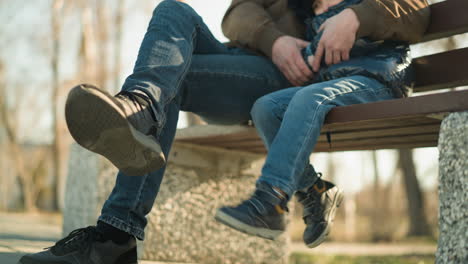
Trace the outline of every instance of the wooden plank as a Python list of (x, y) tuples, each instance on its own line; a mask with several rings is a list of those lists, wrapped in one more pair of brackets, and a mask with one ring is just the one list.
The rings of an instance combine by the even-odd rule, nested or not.
[[(432, 147), (437, 145), (438, 138), (438, 134), (428, 134), (426, 135), (422, 135), (403, 137), (395, 137), (375, 139), (368, 139), (360, 140), (360, 142), (355, 142), (351, 141), (339, 143), (332, 143), (331, 149), (328, 143), (319, 143), (314, 147), (313, 153), (324, 152), (343, 151), (366, 150), (389, 149), (407, 148), (426, 147)], [(250, 147), (243, 147), (241, 150), (256, 153), (266, 153), (266, 149), (261, 146), (252, 146)], [(229, 149), (238, 149), (236, 148), (226, 148)]]
[(239, 142), (258, 138), (258, 134), (254, 131), (250, 131), (248, 132), (243, 132), (230, 134), (214, 136), (207, 136), (190, 138), (176, 139), (176, 140), (180, 142), (199, 143), (215, 144), (219, 142), (224, 142), (228, 141)]
[[(332, 146), (336, 143), (349, 142), (358, 142), (355, 140), (372, 138), (374, 140), (379, 138), (396, 137), (402, 136), (403, 137), (410, 135), (414, 136), (419, 135), (425, 135), (429, 133), (437, 135), (441, 124), (430, 124), (428, 125), (396, 128), (371, 130), (357, 131), (334, 133), (331, 136)], [(235, 149), (243, 149), (263, 147), (263, 143), (259, 137), (240, 140), (228, 140), (216, 142), (205, 142), (205, 145), (224, 148)], [(322, 134), (318, 140), (318, 144), (324, 143), (328, 145), (326, 135)]]
[(371, 129), (392, 128), (407, 127), (405, 126), (423, 125), (436, 124), (440, 123), (440, 120), (436, 120), (432, 118), (429, 118), (425, 115), (413, 115), (415, 116), (394, 117), (382, 119), (362, 120), (346, 122), (327, 124), (324, 125), (322, 129), (322, 133), (331, 132), (344, 132), (359, 131)]
[[(344, 151), (356, 151), (371, 150), (388, 149), (411, 148), (433, 147), (436, 146), (436, 142), (432, 141), (425, 142), (423, 141), (414, 142), (399, 144), (394, 144), (394, 143), (387, 145), (382, 144), (380, 145), (374, 145), (354, 147), (355, 146), (349, 147), (350, 146), (344, 147), (335, 147), (331, 149), (327, 145), (318, 146), (314, 149), (313, 153), (329, 152)], [(243, 151), (260, 154), (267, 154), (266, 149), (262, 147), (254, 148), (243, 149)]]
[[(346, 133), (357, 132), (376, 129), (397, 129), (406, 127), (436, 125), (440, 124), (440, 120), (426, 117), (426, 115), (418, 115), (414, 116), (397, 117), (377, 120), (362, 120), (350, 122), (346, 122), (329, 124), (325, 124), (320, 134), (324, 134), (327, 132), (332, 132), (333, 134), (340, 133)], [(203, 145), (211, 145), (215, 146), (219, 143), (228, 142), (239, 142), (260, 140), (260, 139), (255, 131), (250, 130), (246, 132), (236, 133), (214, 136), (210, 136), (176, 139), (179, 142), (184, 142)]]
[(437, 3), (430, 6), (431, 10), (431, 20), (427, 30), (421, 42), (429, 41), (467, 32), (468, 32), (468, 18), (467, 14), (468, 6), (468, 1), (464, 0), (448, 0), (443, 2)]
[[(427, 116), (430, 115), (449, 112), (468, 110), (468, 90), (462, 91), (448, 92), (366, 104), (336, 107), (328, 114), (315, 151), (330, 151), (372, 149), (426, 146), (433, 146), (437, 143), (438, 129), (441, 121)], [(210, 146), (254, 152), (254, 153), (265, 152), (263, 144), (252, 128), (247, 131), (224, 135), (192, 138), (186, 138), (177, 141)], [(330, 150), (324, 134), (328, 131), (332, 132), (332, 147)]]
[(409, 116), (425, 115), (446, 112), (456, 112), (468, 110), (468, 90), (458, 91), (440, 93), (421, 96), (417, 96), (406, 98), (390, 100), (365, 104), (360, 104), (347, 106), (337, 107), (330, 111), (325, 120), (325, 124), (350, 122), (364, 120), (395, 118)]
[(383, 144), (383, 143), (376, 145), (365, 145), (353, 146), (337, 147), (333, 147), (331, 150), (328, 146), (324, 146), (320, 148), (316, 148), (313, 153), (327, 152), (344, 151), (355, 151), (372, 150), (389, 149), (412, 148), (432, 147), (437, 146), (437, 141), (432, 140), (430, 141), (414, 141), (410, 142), (398, 143)]
[[(437, 142), (438, 137), (438, 133), (428, 133), (426, 134), (412, 135), (402, 136), (400, 135), (396, 136), (378, 137), (360, 138), (352, 140), (340, 141), (335, 141), (337, 142), (332, 141), (331, 148), (340, 147), (354, 147), (358, 148), (361, 146), (367, 146), (376, 145), (374, 146), (385, 145), (398, 144), (422, 141), (427, 142)], [(325, 142), (319, 144), (321, 145), (325, 145), (329, 147), (329, 144)]]
[[(440, 128), (440, 124), (429, 124), (427, 125), (419, 125), (406, 127), (388, 128), (375, 129), (359, 131), (345, 132), (332, 133), (330, 135), (332, 143), (334, 142), (348, 140), (354, 140), (364, 138), (371, 138), (393, 136), (397, 136), (414, 135), (430, 133), (435, 133), (437, 134)], [(326, 134), (323, 134), (319, 137), (318, 142), (327, 142)]]
[(468, 85), (468, 48), (464, 48), (460, 49), (445, 52), (431, 55), (418, 58), (413, 60), (414, 71), (415, 75), (415, 85), (414, 92), (419, 92), (439, 89), (443, 89), (466, 85)]

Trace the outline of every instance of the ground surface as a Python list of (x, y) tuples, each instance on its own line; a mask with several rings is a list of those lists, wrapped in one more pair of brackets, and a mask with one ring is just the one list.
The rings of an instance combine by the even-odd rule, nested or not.
[[(294, 244), (292, 247), (293, 255), (291, 259), (291, 264), (314, 263), (331, 263), (424, 263), (431, 263), (436, 247), (434, 244), (413, 244), (415, 243), (383, 244), (337, 243), (326, 243), (315, 249), (310, 249), (301, 244)], [(36, 252), (54, 244), (54, 242), (61, 238), (61, 216), (57, 214), (31, 214), (9, 213), (0, 213), (0, 264), (16, 264), (18, 260), (23, 254)], [(155, 264), (158, 262), (140, 262), (140, 264)]]

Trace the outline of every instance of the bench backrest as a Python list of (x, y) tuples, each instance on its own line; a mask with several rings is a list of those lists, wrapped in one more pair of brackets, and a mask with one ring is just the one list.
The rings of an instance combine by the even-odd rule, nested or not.
[[(413, 60), (415, 72), (415, 83), (414, 92), (419, 92), (432, 90), (449, 88), (466, 85), (468, 84), (468, 48), (462, 48), (422, 57)], [(468, 32), (468, 0), (448, 0), (431, 5), (431, 21), (428, 29), (424, 37), (421, 42), (445, 38), (455, 35)]]

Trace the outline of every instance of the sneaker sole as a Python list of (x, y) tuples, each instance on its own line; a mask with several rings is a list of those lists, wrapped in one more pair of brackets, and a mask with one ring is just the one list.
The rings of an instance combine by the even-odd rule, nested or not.
[(138, 131), (127, 121), (125, 113), (110, 99), (106, 93), (92, 86), (86, 85), (80, 85), (73, 88), (70, 92), (67, 99), (65, 109), (65, 114), (67, 125), (72, 136), (79, 145), (106, 158), (125, 174), (131, 176), (140, 176), (159, 169), (165, 164), (165, 159), (160, 146), (153, 137), (144, 134)]
[(246, 224), (236, 219), (218, 209), (215, 215), (215, 220), (223, 224), (243, 233), (271, 240), (274, 240), (281, 235), (285, 231), (278, 230), (274, 230), (263, 228), (254, 227)]
[(322, 233), (314, 242), (306, 244), (308, 248), (314, 248), (318, 246), (325, 241), (329, 233), (334, 220), (337, 209), (339, 208), (344, 198), (343, 191), (339, 190), (333, 201), (333, 206), (329, 213), (327, 217), (327, 226)]

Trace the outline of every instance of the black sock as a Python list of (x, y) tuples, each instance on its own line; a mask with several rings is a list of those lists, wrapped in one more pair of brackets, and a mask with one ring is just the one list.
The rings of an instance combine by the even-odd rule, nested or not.
[(103, 234), (103, 237), (105, 241), (107, 240), (111, 240), (116, 243), (118, 244), (122, 244), (127, 242), (131, 237), (131, 235), (130, 234), (125, 232), (106, 223), (101, 221), (98, 221), (97, 226), (97, 230)]

